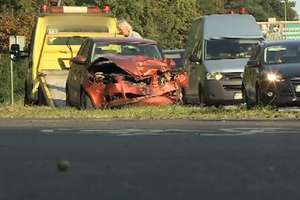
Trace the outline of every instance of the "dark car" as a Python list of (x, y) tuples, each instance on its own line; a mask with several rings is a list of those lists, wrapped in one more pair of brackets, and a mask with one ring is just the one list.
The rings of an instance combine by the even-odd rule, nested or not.
[(300, 41), (277, 41), (275, 42), (266, 42), (257, 46), (252, 55), (245, 68), (243, 79), (243, 97), (248, 106), (259, 105), (274, 105), (278, 106), (291, 105), (300, 105)]
[(172, 60), (164, 59), (155, 41), (143, 39), (117, 38), (88, 38), (82, 45), (77, 56), (73, 58), (66, 85), (66, 105), (75, 106), (82, 109), (91, 108), (105, 108), (118, 107), (126, 105), (168, 105), (181, 102), (182, 95), (181, 91), (187, 83), (187, 78), (185, 74), (174, 73), (173, 70), (175, 64)]
[(177, 71), (183, 70), (183, 66), (184, 64), (183, 62), (185, 53), (185, 49), (163, 49), (162, 51), (165, 58), (168, 58), (174, 60), (176, 64), (176, 66), (175, 70), (179, 70)]

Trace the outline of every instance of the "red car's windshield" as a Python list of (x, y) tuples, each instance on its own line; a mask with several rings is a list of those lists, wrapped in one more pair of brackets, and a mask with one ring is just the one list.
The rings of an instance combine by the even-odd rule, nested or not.
[(92, 60), (94, 60), (101, 56), (105, 54), (111, 53), (116, 54), (128, 56), (137, 55), (141, 55), (150, 58), (158, 59), (162, 59), (162, 56), (160, 51), (156, 44), (145, 44), (125, 43), (97, 43), (94, 48), (92, 58)]

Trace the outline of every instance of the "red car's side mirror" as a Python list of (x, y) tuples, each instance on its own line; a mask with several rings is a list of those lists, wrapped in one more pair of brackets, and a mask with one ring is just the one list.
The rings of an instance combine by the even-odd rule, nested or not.
[(72, 63), (80, 65), (83, 65), (87, 63), (87, 58), (83, 56), (78, 56), (74, 57), (71, 61)]

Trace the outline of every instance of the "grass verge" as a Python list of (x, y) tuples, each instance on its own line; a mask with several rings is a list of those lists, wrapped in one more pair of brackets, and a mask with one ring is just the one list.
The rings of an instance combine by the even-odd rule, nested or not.
[(151, 119), (155, 120), (164, 119), (179, 119), (202, 120), (291, 120), (300, 119), (300, 112), (293, 111), (281, 112), (273, 108), (255, 108), (248, 110), (242, 106), (230, 109), (210, 107), (206, 108), (201, 108), (193, 106), (176, 106), (178, 105), (163, 107), (129, 107), (118, 109), (90, 110), (81, 111), (74, 108), (61, 108), (39, 107), (25, 107), (21, 105), (8, 106), (2, 105), (0, 108), (0, 118), (5, 119), (91, 119), (114, 120), (120, 119), (121, 120), (144, 120)]

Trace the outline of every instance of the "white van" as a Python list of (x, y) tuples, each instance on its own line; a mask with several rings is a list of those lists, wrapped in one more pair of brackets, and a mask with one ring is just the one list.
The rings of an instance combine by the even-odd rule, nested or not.
[(242, 101), (241, 84), (242, 86), (242, 74), (245, 66), (249, 58), (253, 48), (258, 42), (263, 40), (263, 35), (253, 16), (249, 15), (232, 14), (228, 15), (213, 15), (200, 17), (194, 20), (188, 39), (186, 46), (186, 55), (184, 61), (184, 69), (188, 72), (189, 80), (189, 86), (184, 92), (186, 102), (197, 103), (201, 105), (208, 105), (231, 104)]

